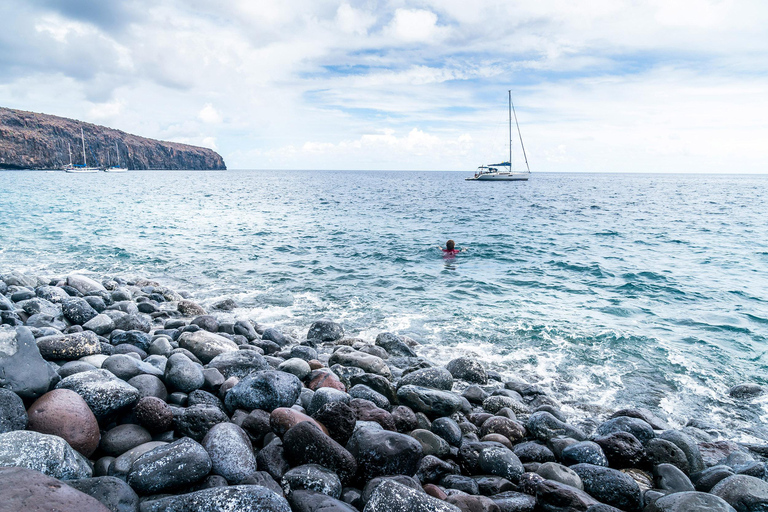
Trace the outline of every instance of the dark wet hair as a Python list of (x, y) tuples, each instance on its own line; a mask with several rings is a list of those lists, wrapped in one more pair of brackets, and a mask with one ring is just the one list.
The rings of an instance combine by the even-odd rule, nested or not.
[(455, 249), (455, 244), (454, 240), (448, 240), (446, 243), (446, 249), (450, 251)]

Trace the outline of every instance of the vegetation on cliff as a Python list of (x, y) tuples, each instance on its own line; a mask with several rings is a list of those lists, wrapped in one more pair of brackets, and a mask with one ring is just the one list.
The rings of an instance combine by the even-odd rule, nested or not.
[(226, 169), (223, 158), (213, 150), (179, 143), (160, 141), (141, 137), (110, 128), (61, 117), (4, 108), (0, 107), (0, 169), (60, 169), (70, 161), (69, 150), (71, 146), (73, 164), (83, 164), (81, 132), (81, 127), (85, 137), (87, 163), (90, 165), (105, 166), (117, 163), (116, 144), (121, 165), (130, 169), (192, 169), (211, 170)]

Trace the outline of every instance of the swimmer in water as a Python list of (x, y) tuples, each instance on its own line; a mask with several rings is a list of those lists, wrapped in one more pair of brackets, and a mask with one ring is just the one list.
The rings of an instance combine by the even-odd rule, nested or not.
[(439, 246), (437, 247), (443, 251), (444, 257), (453, 257), (463, 251), (467, 248), (457, 249), (455, 248), (455, 244), (454, 240), (447, 240), (445, 249)]

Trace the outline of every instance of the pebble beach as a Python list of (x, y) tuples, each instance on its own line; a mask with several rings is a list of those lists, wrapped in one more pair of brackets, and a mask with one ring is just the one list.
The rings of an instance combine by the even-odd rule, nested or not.
[[(179, 511), (391, 512), (408, 511), (592, 512), (627, 511), (760, 511), (768, 509), (765, 455), (768, 445), (740, 443), (709, 432), (694, 419), (675, 429), (658, 412), (632, 406), (590, 418), (571, 418), (558, 399), (534, 383), (489, 369), (485, 363), (469, 356), (445, 357), (447, 364), (437, 364), (422, 355), (421, 346), (409, 337), (383, 331), (371, 339), (360, 338), (333, 319), (306, 318), (306, 332), (300, 335), (236, 315), (237, 301), (226, 298), (204, 308), (191, 295), (168, 288), (158, 281), (72, 273), (52, 278), (7, 271), (0, 276), (0, 448), (0, 510)], [(764, 393), (760, 385), (745, 382), (730, 389), (730, 398), (747, 402)]]

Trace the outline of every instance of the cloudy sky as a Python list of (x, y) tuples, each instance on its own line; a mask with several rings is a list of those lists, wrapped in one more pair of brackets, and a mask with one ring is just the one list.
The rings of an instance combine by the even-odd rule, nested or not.
[(768, 172), (768, 4), (763, 0), (442, 0), (345, 1), (341, 0), (124, 0), (3, 0), (0, 4), (0, 106), (71, 117), (150, 137), (216, 148), (231, 168), (473, 170), (477, 165), (505, 158), (507, 150), (507, 89), (511, 89), (532, 171), (661, 172)]

